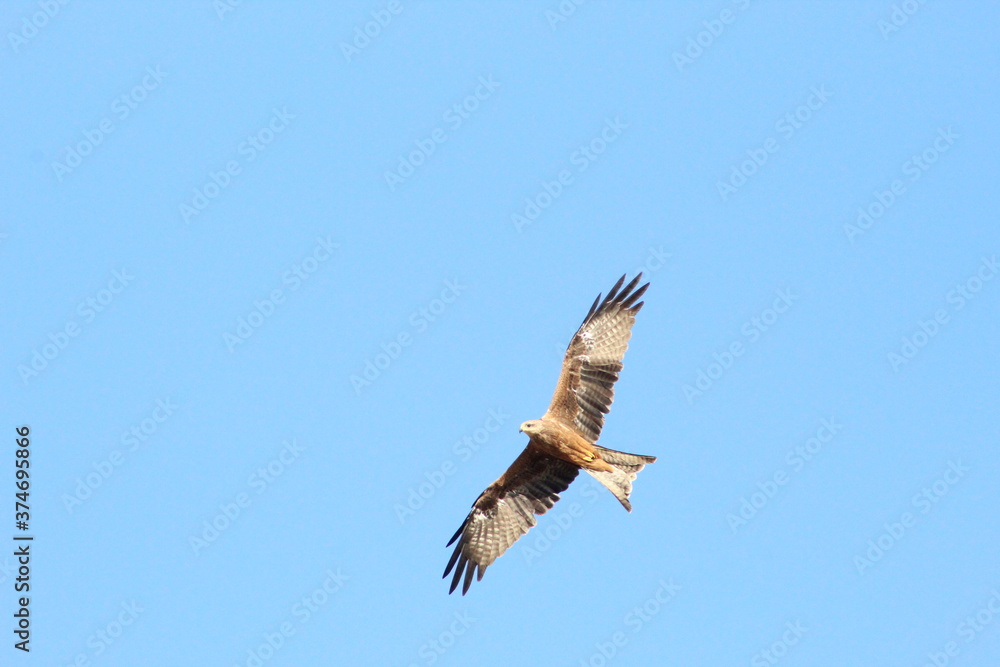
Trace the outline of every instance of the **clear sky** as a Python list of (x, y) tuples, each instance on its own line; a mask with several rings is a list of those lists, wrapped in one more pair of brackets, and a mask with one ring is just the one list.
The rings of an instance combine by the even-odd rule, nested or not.
[[(1000, 7), (991, 2), (899, 2), (485, 3), (72, 2), (13, 0), (0, 7), (1, 137), (2, 421), (9, 453), (2, 458), (0, 605), (3, 665), (990, 665), (1000, 663), (1000, 507), (998, 133)], [(660, 458), (636, 480), (631, 514), (585, 476), (464, 597), (447, 594), (445, 545), (478, 495), (527, 444), (517, 425), (545, 412), (565, 347), (595, 295), (641, 269), (651, 281), (601, 443)], [(16, 567), (12, 536), (31, 533), (30, 655), (13, 648)], [(14, 529), (15, 427), (30, 427), (30, 527)]]

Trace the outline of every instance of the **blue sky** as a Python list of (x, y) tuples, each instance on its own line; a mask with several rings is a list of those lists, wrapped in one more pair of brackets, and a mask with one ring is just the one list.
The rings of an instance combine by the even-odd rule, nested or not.
[[(988, 2), (430, 3), (318, 3), (237, 2), (90, 3), (16, 0), (0, 8), (3, 77), (0, 242), (4, 427), (12, 449), (19, 425), (31, 428), (31, 653), (13, 648), (15, 559), (0, 556), (5, 665), (987, 665), (1000, 660), (999, 375), (998, 91), (1000, 7)], [(527, 443), (516, 427), (546, 410), (566, 344), (596, 294), (641, 269), (651, 281), (601, 443), (660, 458), (636, 480), (631, 514), (585, 477), (463, 597), (447, 594), (445, 545), (478, 495)], [(7, 455), (0, 486), (14, 495), (13, 454)]]

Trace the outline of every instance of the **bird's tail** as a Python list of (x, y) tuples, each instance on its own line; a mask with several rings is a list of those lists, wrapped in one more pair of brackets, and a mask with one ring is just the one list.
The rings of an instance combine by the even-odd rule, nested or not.
[(654, 463), (657, 457), (632, 454), (609, 449), (594, 444), (594, 447), (604, 461), (611, 465), (612, 471), (600, 471), (585, 469), (588, 473), (614, 494), (626, 510), (631, 512), (631, 505), (629, 498), (632, 488), (632, 482), (640, 471), (648, 464)]

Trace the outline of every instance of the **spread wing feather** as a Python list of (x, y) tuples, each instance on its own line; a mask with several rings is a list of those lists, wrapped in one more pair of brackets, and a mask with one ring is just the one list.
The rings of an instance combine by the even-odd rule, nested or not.
[(505, 473), (485, 490), (473, 504), (473, 508), (447, 545), (458, 542), (443, 574), (444, 578), (455, 568), (449, 592), (454, 592), (464, 575), (463, 595), (468, 591), (475, 571), (477, 580), (481, 580), (486, 569), (518, 539), (536, 524), (535, 515), (544, 514), (559, 498), (559, 493), (565, 490), (578, 474), (580, 468), (570, 463), (547, 455), (530, 443)]
[(598, 439), (604, 424), (604, 415), (609, 412), (614, 396), (613, 388), (623, 366), (622, 360), (627, 350), (636, 313), (641, 309), (643, 302), (636, 303), (648, 287), (649, 282), (635, 289), (642, 276), (641, 272), (622, 289), (625, 277), (621, 277), (603, 299), (599, 294), (567, 348), (560, 377), (548, 411), (545, 416), (559, 418), (565, 423), (575, 425), (580, 434), (594, 444)]

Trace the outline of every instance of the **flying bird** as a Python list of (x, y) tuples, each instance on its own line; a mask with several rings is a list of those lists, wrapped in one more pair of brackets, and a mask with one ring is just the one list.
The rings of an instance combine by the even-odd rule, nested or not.
[(544, 514), (583, 469), (614, 494), (627, 511), (631, 512), (630, 493), (637, 473), (657, 458), (611, 450), (596, 444), (613, 400), (613, 388), (621, 370), (635, 318), (644, 302), (636, 303), (648, 287), (649, 282), (635, 289), (641, 277), (641, 272), (623, 288), (624, 274), (605, 297), (598, 296), (568, 346), (557, 385), (549, 408), (542, 418), (523, 422), (519, 430), (529, 436), (529, 443), (507, 470), (481, 493), (465, 520), (446, 546), (457, 542), (442, 578), (454, 570), (449, 592), (453, 593), (464, 576), (462, 595), (468, 592), (474, 574), (480, 581), (486, 569), (537, 522), (534, 515)]

